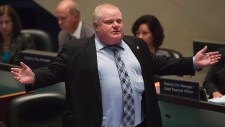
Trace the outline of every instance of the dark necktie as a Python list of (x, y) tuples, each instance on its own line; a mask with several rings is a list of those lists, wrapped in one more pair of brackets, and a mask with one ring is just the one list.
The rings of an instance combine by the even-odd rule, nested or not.
[(77, 38), (74, 36), (70, 35), (69, 41), (70, 40), (75, 40)]
[(133, 90), (132, 90), (129, 77), (124, 63), (121, 59), (120, 55), (116, 46), (111, 46), (107, 48), (111, 49), (114, 53), (115, 62), (117, 67), (117, 68), (121, 84), (123, 99), (123, 113), (124, 127), (134, 127), (135, 121), (135, 116), (134, 101), (134, 97)]

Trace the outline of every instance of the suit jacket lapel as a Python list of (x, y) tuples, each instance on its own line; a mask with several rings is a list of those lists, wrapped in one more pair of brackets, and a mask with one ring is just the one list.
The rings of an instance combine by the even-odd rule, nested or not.
[(94, 34), (91, 38), (90, 37), (86, 43), (85, 54), (85, 55), (87, 59), (88, 63), (88, 67), (90, 71), (91, 76), (94, 86), (95, 89), (99, 98), (100, 102), (102, 102), (101, 95), (101, 91), (99, 78), (98, 73), (97, 61), (96, 46), (95, 48)]
[(135, 42), (127, 38), (126, 37), (125, 35), (123, 39), (125, 42), (130, 48), (138, 60), (140, 64), (140, 65), (144, 65), (143, 64), (141, 57), (140, 48), (139, 50), (140, 46), (139, 47), (138, 42)]
[(81, 30), (80, 37), (81, 38), (86, 38), (84, 27), (84, 22), (82, 22)]

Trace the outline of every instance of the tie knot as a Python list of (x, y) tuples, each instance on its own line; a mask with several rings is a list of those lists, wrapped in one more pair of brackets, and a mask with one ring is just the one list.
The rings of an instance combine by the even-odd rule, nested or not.
[(108, 46), (106, 47), (115, 52), (118, 48), (118, 46)]
[(69, 39), (70, 40), (75, 40), (76, 38), (76, 37), (71, 35)]

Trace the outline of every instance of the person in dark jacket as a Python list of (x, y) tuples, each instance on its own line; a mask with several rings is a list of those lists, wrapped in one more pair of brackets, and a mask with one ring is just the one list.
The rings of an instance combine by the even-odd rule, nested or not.
[(205, 88), (208, 95), (209, 95), (213, 98), (222, 97), (220, 96), (225, 95), (225, 47), (223, 47), (218, 50), (222, 56), (221, 55), (221, 60), (217, 63), (211, 66), (205, 78), (205, 80), (203, 84), (203, 88)]
[(135, 127), (162, 127), (162, 121), (153, 79), (155, 74), (162, 74), (166, 75), (173, 74), (181, 74), (194, 75), (196, 68), (201, 68), (216, 63), (220, 58), (220, 54), (217, 52), (210, 52), (206, 53), (207, 46), (197, 53), (194, 57), (174, 58), (162, 56), (154, 56), (149, 50), (145, 42), (139, 38), (124, 35), (124, 31), (121, 11), (115, 6), (107, 3), (99, 5), (95, 9), (93, 19), (93, 24), (95, 33), (92, 37), (76, 40), (75, 44), (73, 40), (67, 42), (54, 61), (45, 67), (33, 71), (21, 61), (21, 68), (12, 68), (11, 71), (16, 81), (21, 84), (31, 84), (35, 89), (54, 84), (58, 82), (65, 81), (66, 93), (66, 111), (63, 119), (63, 123), (62, 127)]

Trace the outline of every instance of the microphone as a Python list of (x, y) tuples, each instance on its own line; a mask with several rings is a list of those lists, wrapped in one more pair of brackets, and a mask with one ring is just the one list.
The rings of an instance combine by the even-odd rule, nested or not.
[(167, 112), (165, 115), (168, 119), (172, 119), (174, 126), (175, 127), (176, 126), (181, 127), (179, 123), (174, 119), (170, 116), (172, 115), (169, 115)]

